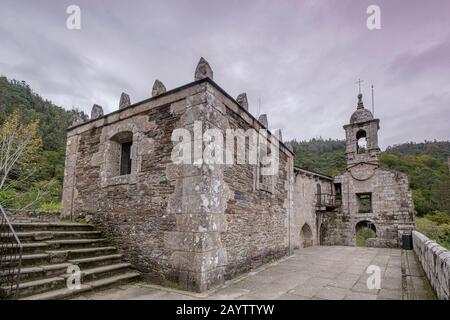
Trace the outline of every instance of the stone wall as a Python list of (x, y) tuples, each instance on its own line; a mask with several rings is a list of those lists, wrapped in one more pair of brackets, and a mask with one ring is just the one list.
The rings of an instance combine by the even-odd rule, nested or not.
[[(286, 255), (289, 250), (289, 222), (291, 204), (290, 183), (292, 168), (292, 153), (280, 143), (280, 165), (273, 193), (254, 190), (254, 165), (194, 164), (177, 164), (172, 162), (173, 143), (171, 139), (174, 129), (186, 128), (191, 134), (198, 122), (203, 133), (208, 129), (216, 129), (224, 135), (227, 128), (261, 128), (260, 123), (213, 82), (206, 78), (82, 124), (71, 128), (68, 133), (67, 152), (63, 198), (63, 217), (74, 219), (86, 219), (103, 228), (108, 236), (114, 239), (123, 255), (152, 282), (175, 286), (186, 290), (204, 291), (223, 282), (226, 276), (230, 277), (274, 258)], [(124, 133), (131, 134), (133, 143), (131, 150), (131, 174), (117, 175), (119, 153), (116, 138)], [(203, 138), (192, 134), (189, 141), (192, 145)]]
[[(317, 185), (320, 185), (320, 189), (321, 193), (332, 194), (333, 192), (332, 178), (327, 178), (327, 177), (303, 170), (295, 169), (295, 175), (293, 203), (294, 220), (292, 232), (293, 234), (293, 239), (295, 248), (299, 248), (311, 245), (320, 245), (319, 229), (320, 227), (320, 213), (318, 213), (317, 201), (318, 199), (316, 195), (318, 191)], [(311, 238), (310, 240), (307, 232), (308, 228), (311, 230)]]
[[(361, 164), (347, 170), (343, 175), (335, 177), (334, 182), (342, 185), (342, 206), (340, 210), (330, 216), (330, 237), (332, 244), (356, 245), (356, 226), (359, 222), (368, 221), (375, 225), (378, 240), (370, 242), (375, 246), (384, 247), (401, 247), (401, 239), (403, 234), (410, 234), (415, 224), (413, 204), (407, 176), (400, 172), (384, 170), (375, 165)], [(372, 210), (368, 212), (360, 212), (357, 197), (358, 193), (372, 193)]]
[[(287, 255), (290, 251), (290, 235), (291, 195), (290, 182), (292, 178), (293, 166), (293, 155), (287, 148), (279, 144), (279, 163), (278, 172), (274, 175), (272, 188), (265, 190), (258, 188), (258, 176), (257, 165), (251, 164), (237, 164), (235, 159), (235, 164), (223, 166), (221, 172), (223, 179), (220, 184), (223, 189), (221, 197), (226, 200), (220, 213), (224, 215), (227, 227), (225, 232), (220, 233), (220, 239), (227, 256), (227, 263), (225, 269), (225, 277), (229, 279), (238, 274), (249, 270), (269, 261)], [(213, 105), (222, 107), (225, 124), (220, 129), (228, 128), (233, 130), (238, 129), (245, 131), (252, 128), (256, 130), (263, 129), (262, 125), (251, 117), (247, 111), (221, 92), (211, 87), (207, 87), (212, 96), (211, 101)], [(247, 141), (245, 148), (246, 155), (250, 148), (250, 141)]]
[[(107, 235), (115, 240), (124, 256), (152, 282), (179, 286), (187, 288), (186, 279), (187, 268), (181, 266), (180, 253), (184, 251), (175, 245), (174, 234), (190, 223), (182, 218), (184, 203), (179, 194), (183, 192), (184, 171), (179, 167), (171, 166), (172, 143), (171, 138), (173, 130), (190, 117), (188, 111), (193, 105), (197, 105), (198, 94), (205, 93), (207, 83), (201, 83), (157, 97), (71, 129), (68, 133), (68, 141), (63, 199), (64, 210), (62, 216), (74, 219), (87, 219), (104, 228)], [(132, 132), (133, 137), (132, 156), (132, 173), (125, 176), (115, 176), (111, 174), (114, 164), (110, 158), (113, 145), (110, 138), (123, 131)]]
[(435, 291), (439, 299), (444, 300), (450, 300), (450, 252), (435, 242), (429, 239), (418, 231), (412, 231), (414, 250), (420, 262), (431, 285)]

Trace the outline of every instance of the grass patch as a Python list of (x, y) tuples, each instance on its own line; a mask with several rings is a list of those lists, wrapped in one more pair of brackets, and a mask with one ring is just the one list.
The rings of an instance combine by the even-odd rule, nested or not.
[(36, 210), (39, 211), (56, 213), (60, 213), (62, 210), (62, 204), (59, 202), (51, 202), (49, 203), (40, 203)]
[(418, 270), (419, 274), (423, 282), (424, 287), (426, 294), (428, 300), (437, 300), (436, 294), (431, 286), (430, 282), (428, 280), (424, 271), (422, 267), (422, 265), (418, 258), (416, 254), (415, 253), (413, 254)]

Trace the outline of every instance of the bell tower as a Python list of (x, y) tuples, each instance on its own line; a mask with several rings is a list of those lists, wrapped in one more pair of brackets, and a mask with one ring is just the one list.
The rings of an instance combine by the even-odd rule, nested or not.
[(378, 141), (379, 119), (374, 119), (373, 115), (369, 110), (365, 109), (362, 99), (363, 95), (360, 93), (358, 96), (357, 110), (352, 115), (350, 119), (350, 123), (344, 126), (346, 133), (346, 146), (347, 168), (353, 167), (355, 165), (364, 163), (379, 166), (379, 159), (380, 149), (378, 145)]

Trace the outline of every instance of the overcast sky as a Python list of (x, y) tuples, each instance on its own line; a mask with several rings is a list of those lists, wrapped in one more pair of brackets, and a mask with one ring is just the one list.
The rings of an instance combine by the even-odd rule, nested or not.
[[(143, 1), (134, 0), (122, 1), (42, 1), (0, 0), (0, 74), (27, 82), (40, 95), (66, 108), (78, 107), (89, 114), (93, 102), (102, 105), (106, 112), (117, 110), (121, 91), (129, 93), (133, 103), (150, 97), (154, 79), (160, 79), (169, 90), (193, 81), (195, 67), (201, 55), (207, 59), (214, 71), (214, 80), (233, 97), (247, 91), (251, 112), (256, 115), (267, 112), (270, 128), (282, 128), (285, 140), (295, 138), (301, 140), (319, 136), (344, 139), (342, 125), (346, 124), (356, 107), (357, 79), (363, 79), (362, 89), (366, 107), (371, 108), (370, 84), (375, 85), (375, 116), (381, 119), (380, 143), (383, 148), (396, 143), (450, 138), (450, 1), (446, 0), (369, 0), (228, 1)], [(66, 8), (73, 3), (81, 8), (81, 30), (66, 29)], [(369, 30), (366, 25), (367, 7), (375, 3), (381, 7), (381, 30)]]

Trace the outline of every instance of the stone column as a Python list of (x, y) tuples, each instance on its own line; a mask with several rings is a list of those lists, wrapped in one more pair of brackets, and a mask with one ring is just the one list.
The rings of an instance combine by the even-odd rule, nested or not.
[[(224, 214), (227, 200), (227, 191), (223, 181), (223, 164), (177, 164), (171, 163), (168, 168), (168, 175), (177, 179), (175, 192), (168, 206), (169, 214), (176, 214), (176, 231), (165, 232), (165, 247), (173, 251), (169, 261), (174, 275), (178, 280), (178, 285), (185, 290), (201, 292), (223, 283), (227, 256), (226, 249), (222, 246), (220, 233), (226, 231), (226, 223)], [(202, 142), (201, 137), (194, 137), (192, 130), (195, 122), (197, 126), (201, 122), (204, 131), (209, 128), (216, 128), (222, 130), (228, 125), (224, 115), (225, 107), (206, 87), (210, 86), (205, 84), (205, 90), (189, 97), (183, 102), (186, 106), (177, 127), (191, 130), (192, 142)]]

